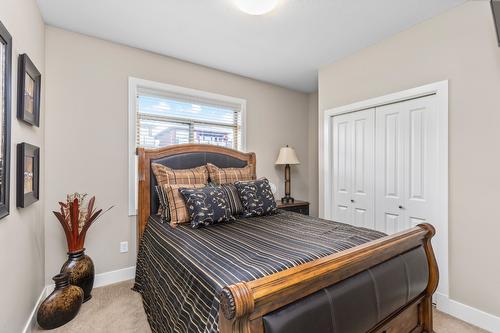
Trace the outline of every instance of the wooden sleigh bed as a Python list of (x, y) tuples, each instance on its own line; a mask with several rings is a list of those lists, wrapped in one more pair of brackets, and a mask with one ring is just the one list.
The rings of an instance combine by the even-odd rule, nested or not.
[[(380, 238), (252, 280), (240, 281), (224, 286), (219, 292), (218, 332), (264, 333), (301, 332), (306, 326), (310, 332), (323, 332), (348, 333), (362, 330), (368, 332), (433, 332), (432, 297), (438, 285), (438, 270), (431, 242), (435, 230), (430, 224), (423, 224), (403, 232)], [(151, 162), (161, 163), (176, 169), (192, 168), (209, 162), (223, 167), (253, 165), (255, 171), (256, 158), (254, 153), (244, 153), (229, 149), (210, 145), (188, 144), (155, 149), (138, 148), (139, 166), (139, 198), (137, 229), (137, 241), (140, 246), (138, 264), (142, 264), (142, 271), (148, 271), (146, 260), (148, 255), (142, 239), (146, 229), (154, 227), (148, 225), (158, 206), (154, 188), (156, 181), (151, 170)], [(156, 311), (151, 309), (152, 299), (146, 300), (147, 289), (161, 286), (151, 286), (154, 280), (136, 276), (137, 291), (141, 291), (149, 321), (160, 327), (161, 316), (149, 313)], [(153, 331), (168, 331), (162, 329), (152, 325)]]

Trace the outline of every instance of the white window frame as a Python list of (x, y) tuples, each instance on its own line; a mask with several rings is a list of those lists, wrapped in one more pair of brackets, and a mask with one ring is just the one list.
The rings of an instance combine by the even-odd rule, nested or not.
[(241, 114), (241, 151), (246, 151), (246, 100), (239, 98), (213, 93), (184, 87), (132, 77), (128, 77), (128, 137), (129, 159), (129, 216), (137, 216), (137, 187), (136, 185), (137, 177), (136, 134), (136, 130), (137, 104), (136, 100), (139, 89), (146, 89), (192, 96), (196, 98), (210, 99), (227, 103), (236, 104), (240, 106)]

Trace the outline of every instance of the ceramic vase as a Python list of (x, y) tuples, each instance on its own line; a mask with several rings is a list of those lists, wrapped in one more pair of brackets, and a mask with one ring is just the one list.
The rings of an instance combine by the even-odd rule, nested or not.
[(90, 257), (85, 254), (84, 249), (78, 251), (72, 252), (68, 252), (68, 260), (64, 264), (61, 269), (61, 273), (65, 272), (69, 274), (69, 280), (70, 284), (80, 287), (84, 293), (84, 298), (83, 302), (88, 301), (91, 297), (91, 293), (93, 286), (95, 273), (94, 270), (94, 266), (93, 262)]
[(73, 319), (78, 313), (83, 302), (84, 292), (80, 287), (74, 286), (69, 283), (69, 275), (66, 273), (61, 273), (53, 277), (55, 284), (55, 289), (43, 302), (40, 306), (37, 313), (37, 321), (40, 327), (47, 329), (54, 329), (67, 323)]

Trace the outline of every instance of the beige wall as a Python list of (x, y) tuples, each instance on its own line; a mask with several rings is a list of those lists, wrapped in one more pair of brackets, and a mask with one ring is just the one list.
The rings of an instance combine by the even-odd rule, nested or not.
[[(58, 271), (65, 258), (65, 243), (62, 230), (50, 212), (68, 192), (78, 191), (96, 194), (99, 207), (113, 205), (117, 206), (89, 231), (86, 242), (87, 253), (94, 259), (97, 274), (135, 265), (135, 217), (128, 217), (128, 160), (127, 129), (128, 77), (131, 76), (247, 99), (247, 150), (257, 152), (257, 176), (266, 176), (279, 187), (278, 199), (283, 194), (283, 169), (274, 165), (280, 146), (288, 144), (296, 148), (301, 164), (293, 169), (293, 194), (296, 198), (308, 199), (309, 189), (308, 185), (309, 167), (307, 122), (309, 103), (308, 95), (257, 81), (200, 66), (170, 58), (47, 26), (46, 32), (47, 82), (46, 152), (47, 182), (46, 237), (46, 279)], [(119, 241), (129, 241), (129, 253), (119, 254)]]
[[(21, 332), (25, 325), (31, 312), (45, 285), (44, 280), (44, 231), (43, 214), (44, 188), (44, 169), (43, 165), (44, 153), (43, 147), (44, 123), (44, 116), (45, 112), (43, 98), (44, 83), (42, 81), (42, 99), (40, 128), (28, 126), (16, 119), (17, 101), (17, 83), (18, 55), (26, 52), (44, 77), (45, 60), (44, 55), (45, 31), (44, 24), (39, 13), (35, 0), (1, 0), (0, 5), (0, 20), (6, 27), (12, 36), (13, 40), (12, 69), (12, 103), (11, 116), (12, 122), (10, 188), (10, 215), (0, 221), (0, 265), (1, 269), (0, 280), (0, 332)], [(21, 142), (26, 142), (41, 147), (41, 183), (40, 196), (41, 200), (26, 208), (22, 209), (16, 208), (16, 145)]]
[(321, 69), (319, 73), (319, 109), (323, 110), (442, 80), (449, 79), (449, 219), (450, 263), (450, 297), (460, 302), (496, 315), (500, 315), (500, 290), (499, 286), (500, 266), (498, 258), (498, 236), (500, 232), (500, 213), (495, 210), (500, 198), (500, 160), (498, 146), (500, 139), (499, 125), (500, 121), (500, 49), (497, 44), (489, 1), (471, 1), (446, 13), (431, 19), (391, 38), (334, 64)]

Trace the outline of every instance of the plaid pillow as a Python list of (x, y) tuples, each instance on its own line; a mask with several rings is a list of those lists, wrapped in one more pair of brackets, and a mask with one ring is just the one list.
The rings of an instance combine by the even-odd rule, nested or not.
[(173, 169), (163, 165), (156, 163), (152, 163), (152, 169), (157, 181), (158, 185), (163, 185), (188, 184), (208, 184), (208, 171), (206, 167), (202, 166), (190, 169)]
[[(164, 185), (187, 184), (208, 184), (208, 171), (206, 167), (202, 166), (190, 169), (173, 169), (163, 165), (156, 163), (152, 163), (151, 167), (156, 179), (159, 186), (163, 188)], [(165, 216), (164, 207), (168, 207), (168, 199), (165, 194), (164, 197), (167, 205), (162, 205), (161, 200), (162, 196), (158, 193), (160, 199), (160, 203), (158, 213), (160, 215)]]
[(247, 181), (255, 179), (254, 169), (253, 165), (248, 165), (242, 168), (220, 168), (208, 162), (207, 167), (211, 181), (217, 184), (224, 184), (233, 183), (237, 181)]
[(155, 186), (155, 189), (158, 195), (160, 206), (159, 205), (158, 215), (160, 215), (162, 220), (162, 222), (170, 222), (170, 214), (167, 195), (162, 186)]
[(167, 193), (168, 202), (170, 217), (170, 223), (173, 227), (177, 224), (183, 223), (190, 222), (190, 216), (188, 211), (183, 197), (178, 190), (181, 188), (202, 188), (206, 186), (203, 184), (178, 184), (176, 185), (163, 185), (163, 190)]

